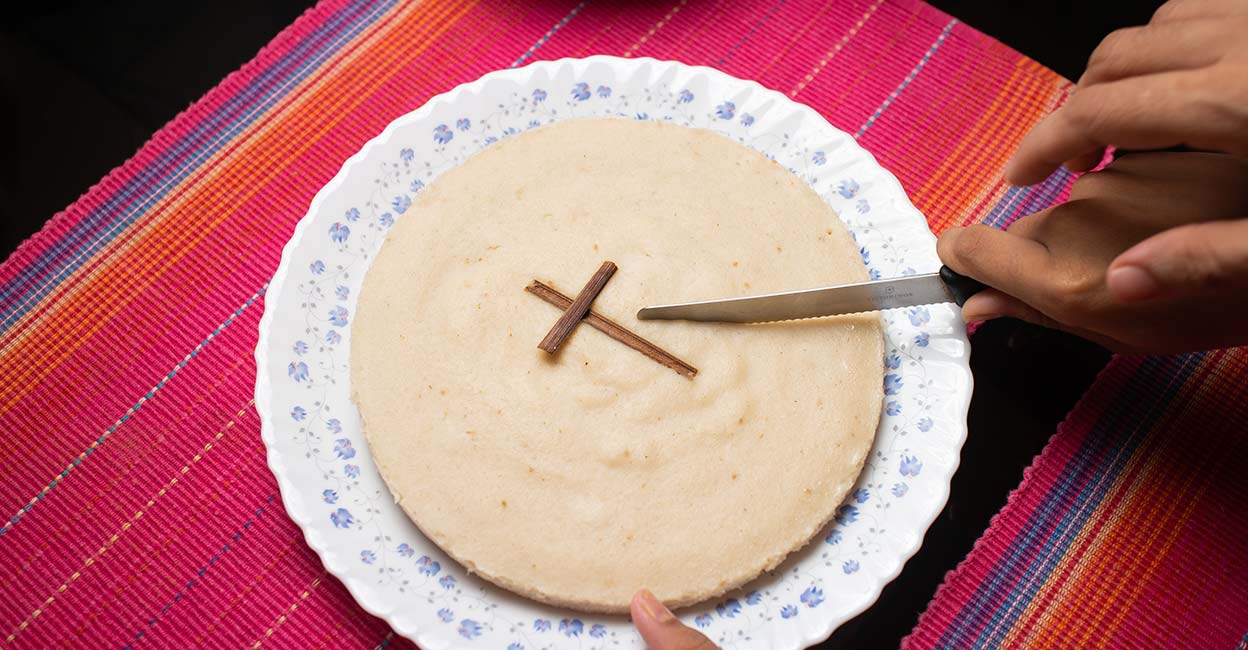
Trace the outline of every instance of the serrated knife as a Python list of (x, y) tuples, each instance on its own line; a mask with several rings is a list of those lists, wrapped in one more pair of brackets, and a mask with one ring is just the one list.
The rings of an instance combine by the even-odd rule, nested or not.
[(984, 284), (942, 266), (939, 272), (835, 286), (734, 298), (644, 307), (636, 314), (640, 320), (684, 320), (714, 322), (753, 323), (811, 318), (951, 302), (961, 307), (969, 297), (986, 288)]

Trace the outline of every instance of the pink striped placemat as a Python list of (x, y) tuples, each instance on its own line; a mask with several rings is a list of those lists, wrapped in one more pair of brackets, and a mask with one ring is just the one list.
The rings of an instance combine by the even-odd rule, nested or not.
[[(164, 128), (134, 156), (53, 220), (0, 267), (0, 460), (6, 480), (0, 499), (8, 518), (0, 528), (0, 636), (13, 646), (241, 646), (342, 647), (404, 644), (382, 622), (363, 613), (305, 546), (299, 530), (285, 517), (274, 481), (267, 470), (251, 397), (255, 368), (252, 356), (265, 290), (284, 243), (315, 193), (368, 138), (433, 95), (494, 69), (536, 60), (598, 53), (671, 59), (710, 66), (765, 84), (816, 108), (893, 170), (936, 231), (970, 221), (998, 225), (1064, 198), (1072, 179), (1063, 173), (1032, 189), (1008, 188), (1000, 177), (1001, 164), (1025, 131), (1067, 97), (1069, 82), (922, 2), (778, 0), (645, 3), (537, 2), (511, 5), (465, 0), (416, 2), (325, 0), (285, 30), (254, 59)], [(1170, 420), (1150, 420), (1139, 435), (1148, 440)], [(958, 596), (948, 588), (933, 607)]]
[(1242, 349), (1166, 357), (1115, 357), (1064, 423), (969, 556), (946, 580), (904, 646), (910, 648), (1034, 647), (1041, 648), (1233, 648), (1248, 637), (1248, 489), (1242, 478), (1241, 460), (1248, 454), (1248, 354)]

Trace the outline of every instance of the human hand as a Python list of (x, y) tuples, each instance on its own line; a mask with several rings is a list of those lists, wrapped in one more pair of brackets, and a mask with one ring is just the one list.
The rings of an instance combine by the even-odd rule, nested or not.
[(1069, 202), (1019, 219), (1005, 231), (982, 225), (947, 230), (938, 240), (938, 253), (945, 265), (994, 287), (969, 298), (962, 310), (968, 323), (1006, 316), (1072, 332), (1118, 351), (1177, 352), (1248, 344), (1248, 176), (1248, 159), (1220, 154), (1192, 153), (1152, 153), (1125, 155), (1102, 171), (1086, 174), (1075, 182)]
[(718, 650), (717, 646), (701, 633), (684, 625), (649, 591), (643, 589), (634, 594), (630, 607), (633, 621), (650, 650)]
[(1071, 99), (1027, 134), (1005, 169), (1005, 179), (1018, 186), (1039, 183), (1064, 162), (1070, 171), (1089, 171), (1102, 160), (1106, 146), (1135, 150), (1158, 150), (1181, 146), (1248, 156), (1248, 0), (1171, 0), (1159, 8), (1148, 25), (1119, 30), (1108, 35), (1094, 51)]

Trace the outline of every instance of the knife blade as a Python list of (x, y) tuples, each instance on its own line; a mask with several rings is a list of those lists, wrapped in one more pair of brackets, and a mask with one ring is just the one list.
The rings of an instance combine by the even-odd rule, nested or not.
[(711, 322), (753, 323), (800, 319), (856, 313), (947, 302), (953, 302), (960, 306), (972, 295), (987, 287), (981, 283), (943, 266), (939, 272), (851, 284), (743, 297), (644, 307), (636, 314), (640, 320), (685, 320)]

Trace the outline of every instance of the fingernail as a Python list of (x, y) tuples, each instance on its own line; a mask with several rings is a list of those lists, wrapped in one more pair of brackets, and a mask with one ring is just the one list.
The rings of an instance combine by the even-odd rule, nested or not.
[(963, 311), (962, 316), (965, 323), (970, 324), (978, 323), (1002, 317), (1000, 314), (992, 313), (980, 313)]
[(1153, 298), (1161, 292), (1161, 285), (1151, 273), (1142, 267), (1131, 265), (1127, 265), (1111, 269), (1107, 275), (1107, 284), (1110, 291), (1119, 299), (1125, 301), (1139, 301)]
[(639, 600), (642, 607), (648, 616), (662, 623), (666, 623), (675, 620), (674, 614), (648, 590), (644, 589), (639, 592)]

